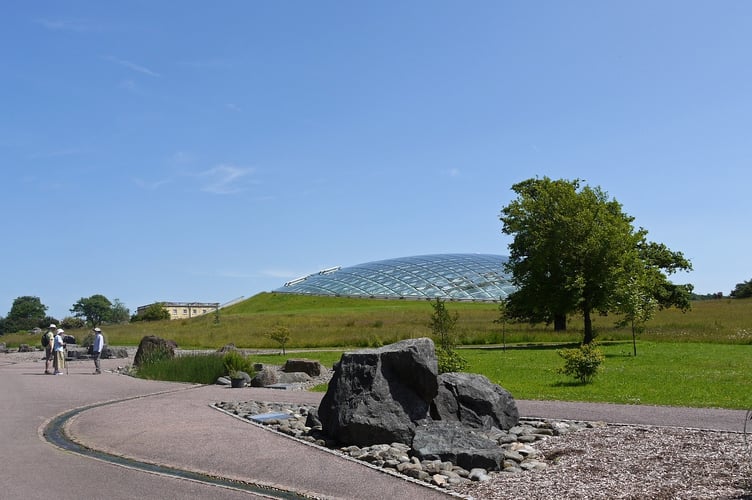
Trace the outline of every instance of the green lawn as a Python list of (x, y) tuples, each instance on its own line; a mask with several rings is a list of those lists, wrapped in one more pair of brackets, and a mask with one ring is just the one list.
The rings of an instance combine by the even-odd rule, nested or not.
[[(578, 343), (582, 338), (582, 318), (569, 317), (568, 332), (554, 332), (549, 326), (508, 323), (503, 327), (494, 321), (498, 316), (498, 305), (486, 303), (447, 302), (447, 311), (459, 314), (456, 331), (459, 343), (468, 347), (461, 352), (469, 362), (468, 371), (481, 373), (510, 390), (515, 397), (522, 399), (545, 399), (705, 407), (752, 408), (752, 299), (724, 299), (693, 302), (692, 311), (684, 313), (673, 309), (658, 311), (638, 339), (638, 357), (632, 356), (631, 330), (615, 326), (617, 318), (613, 316), (595, 316), (594, 325), (607, 355), (602, 371), (589, 385), (578, 385), (556, 371), (564, 362), (548, 344)], [(276, 326), (283, 326), (291, 332), (287, 349), (312, 348), (331, 350), (289, 355), (317, 358), (329, 366), (339, 358), (341, 350), (380, 346), (406, 338), (431, 337), (429, 322), (433, 310), (429, 301), (418, 301), (297, 296), (284, 294), (262, 293), (221, 311), (219, 320), (213, 315), (184, 320), (104, 325), (105, 339), (111, 345), (136, 345), (144, 335), (155, 335), (175, 341), (181, 348), (216, 349), (230, 343), (245, 349), (272, 349), (280, 347), (267, 336)], [(2, 335), (2, 341), (12, 348), (22, 343), (39, 344), (39, 336), (21, 333)], [(504, 350), (489, 347), (503, 343), (510, 345), (538, 345), (534, 348)], [(260, 362), (279, 363), (280, 357), (259, 357)], [(85, 330), (68, 332), (82, 339), (90, 332)]]
[(554, 349), (467, 349), (460, 352), (469, 362), (468, 371), (482, 374), (507, 389), (518, 399), (556, 400), (701, 407), (716, 407), (742, 409), (752, 408), (752, 346), (719, 344), (639, 342), (637, 356), (632, 356), (632, 345), (628, 343), (601, 346), (607, 356), (601, 371), (590, 384), (582, 385), (556, 372), (564, 362)]
[[(632, 343), (618, 343), (601, 346), (607, 356), (602, 369), (591, 384), (582, 385), (556, 371), (564, 364), (555, 346), (541, 347), (483, 348), (466, 348), (459, 351), (469, 364), (467, 371), (482, 374), (508, 390), (518, 399), (557, 400), (633, 404), (752, 409), (752, 346), (746, 345), (652, 342), (639, 342), (637, 356), (632, 356)], [(252, 358), (262, 363), (281, 364), (289, 357), (303, 357), (320, 360), (324, 365), (329, 367), (340, 358), (341, 352), (313, 351), (286, 355), (257, 355)]]

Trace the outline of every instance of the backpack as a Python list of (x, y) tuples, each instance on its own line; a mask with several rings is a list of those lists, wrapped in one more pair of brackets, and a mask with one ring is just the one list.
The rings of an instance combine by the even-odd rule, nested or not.
[(42, 347), (48, 347), (50, 344), (50, 337), (48, 334), (48, 332), (45, 332), (42, 337), (41, 340)]

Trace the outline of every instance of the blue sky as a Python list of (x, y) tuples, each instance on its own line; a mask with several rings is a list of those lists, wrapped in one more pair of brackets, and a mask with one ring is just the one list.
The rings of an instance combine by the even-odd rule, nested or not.
[(752, 278), (750, 259), (749, 187), (752, 183), (752, 3), (740, 1), (534, 2), (478, 1), (282, 1), (278, 2), (30, 1), (5, 5), (0, 33), (0, 125), (2, 240), (0, 247), (0, 315), (7, 315), (16, 296), (37, 295), (53, 317), (63, 318), (78, 299), (100, 293), (132, 309), (158, 300), (223, 302), (277, 288), (290, 279), (328, 267), (425, 253), (466, 252), (506, 254), (510, 238), (501, 233), (500, 209), (513, 199), (512, 184), (531, 177), (580, 178), (609, 192), (650, 236), (691, 258), (695, 271), (673, 276), (675, 283), (694, 283), (697, 293), (730, 292), (735, 284)]

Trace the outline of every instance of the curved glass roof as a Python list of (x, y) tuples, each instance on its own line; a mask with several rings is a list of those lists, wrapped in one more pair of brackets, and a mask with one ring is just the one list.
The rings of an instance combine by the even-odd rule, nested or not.
[(382, 298), (427, 299), (439, 298), (447, 300), (494, 301), (504, 298), (517, 289), (510, 283), (510, 276), (504, 272), (504, 264), (508, 261), (508, 257), (488, 254), (436, 254), (390, 259), (366, 263), (344, 268), (334, 267), (290, 281), (274, 291), (279, 293)]

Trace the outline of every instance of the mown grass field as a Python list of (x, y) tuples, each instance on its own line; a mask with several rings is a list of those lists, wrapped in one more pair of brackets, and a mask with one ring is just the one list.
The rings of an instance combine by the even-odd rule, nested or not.
[[(363, 347), (383, 345), (402, 339), (430, 336), (429, 320), (433, 310), (429, 301), (421, 301), (312, 297), (268, 293), (262, 293), (221, 311), (218, 324), (212, 314), (188, 320), (131, 323), (122, 325), (106, 325), (104, 329), (107, 342), (113, 345), (136, 345), (144, 335), (155, 335), (174, 340), (183, 348), (217, 348), (229, 343), (247, 349), (270, 349), (278, 345), (266, 336), (276, 326), (285, 326), (290, 332), (289, 348)], [(703, 342), (733, 344), (752, 344), (752, 299), (696, 301), (691, 311), (684, 313), (673, 309), (658, 312), (639, 338), (644, 341), (668, 342)], [(445, 305), (450, 313), (459, 315), (456, 331), (460, 343), (466, 345), (491, 345), (503, 343), (578, 342), (582, 336), (581, 318), (571, 317), (567, 332), (556, 332), (544, 325), (507, 324), (503, 327), (493, 321), (499, 317), (497, 304), (449, 302)], [(617, 318), (595, 316), (594, 323), (599, 340), (631, 340), (631, 329), (614, 327)], [(22, 335), (4, 335), (1, 340), (11, 346), (17, 346), (19, 342), (38, 343), (38, 338)], [(83, 338), (87, 331), (68, 331), (78, 338)]]
[[(463, 347), (461, 353), (469, 362), (468, 371), (484, 374), (520, 399), (546, 399), (705, 407), (752, 408), (752, 299), (695, 301), (691, 311), (684, 313), (674, 310), (659, 311), (638, 337), (636, 357), (632, 355), (631, 329), (615, 327), (616, 317), (596, 317), (594, 323), (598, 337), (607, 355), (602, 371), (591, 384), (581, 385), (556, 372), (563, 363), (556, 350), (567, 343), (579, 343), (582, 337), (581, 319), (574, 317), (570, 319), (567, 333), (556, 332), (543, 325), (507, 324), (503, 327), (494, 321), (499, 315), (495, 304), (447, 302), (446, 309), (459, 315), (456, 332)], [(174, 340), (183, 349), (217, 348), (230, 343), (247, 350), (279, 350), (279, 345), (266, 336), (274, 326), (284, 326), (291, 332), (287, 350), (307, 349), (305, 353), (293, 352), (284, 357), (314, 357), (330, 367), (339, 357), (342, 350), (379, 346), (403, 339), (431, 336), (428, 324), (432, 311), (429, 301), (412, 301), (312, 297), (263, 293), (221, 311), (219, 321), (212, 315), (181, 321), (168, 321), (104, 326), (106, 341), (112, 345), (136, 345), (144, 335), (155, 335)], [(6, 335), (0, 340), (12, 346), (22, 342), (37, 344), (38, 338), (24, 335)], [(261, 362), (281, 363), (283, 356), (254, 354)], [(83, 339), (87, 331), (67, 332)]]

